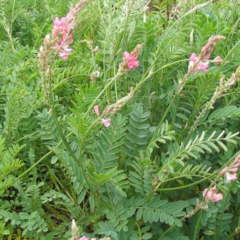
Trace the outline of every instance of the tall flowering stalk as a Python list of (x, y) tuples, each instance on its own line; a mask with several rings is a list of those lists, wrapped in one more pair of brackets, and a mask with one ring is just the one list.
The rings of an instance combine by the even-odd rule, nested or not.
[(213, 62), (218, 64), (222, 62), (222, 60), (220, 56), (216, 57), (215, 59), (211, 61), (209, 60), (214, 49), (217, 44), (220, 40), (225, 39), (225, 37), (220, 35), (218, 35), (211, 38), (210, 39), (207, 43), (201, 50), (200, 55), (198, 56), (194, 53), (191, 54), (189, 61), (188, 71), (187, 72), (182, 79), (179, 80), (179, 84), (175, 94), (172, 99), (162, 117), (150, 141), (150, 143), (154, 140), (159, 130), (166, 118), (174, 102), (179, 95), (183, 89), (190, 75), (195, 74), (200, 71), (205, 72), (207, 71), (210, 62)]
[[(53, 118), (58, 131), (65, 146), (72, 158), (77, 162), (79, 162), (75, 154), (71, 148), (65, 136), (59, 123), (57, 114), (55, 110), (54, 101), (54, 96), (51, 88), (52, 82), (52, 77), (51, 70), (54, 60), (58, 57), (62, 58), (63, 60), (67, 60), (72, 51), (69, 47), (73, 42), (73, 37), (77, 24), (77, 16), (80, 11), (83, 7), (85, 3), (89, 2), (91, 0), (82, 0), (74, 6), (71, 7), (69, 13), (64, 17), (60, 19), (56, 18), (53, 23), (53, 28), (52, 33), (47, 35), (44, 40), (43, 44), (44, 45), (40, 47), (40, 51), (38, 55), (39, 61), (39, 66), (41, 73), (43, 81), (43, 88), (45, 92), (49, 106), (50, 106)], [(86, 176), (85, 171), (83, 171), (84, 177), (89, 188), (91, 189), (91, 185), (90, 185)], [(83, 170), (83, 165), (80, 159), (80, 166)]]
[(80, 11), (84, 6), (85, 3), (91, 0), (82, 0), (76, 5), (71, 7), (69, 12), (66, 16), (59, 19), (58, 17), (54, 19), (52, 33), (47, 35), (44, 40), (43, 44), (40, 49), (38, 56), (39, 62), (39, 66), (41, 73), (43, 77), (44, 85), (43, 87), (46, 93), (49, 94), (49, 86), (48, 86), (51, 76), (51, 71), (52, 63), (57, 56), (63, 59), (63, 60), (67, 60), (69, 56), (72, 52), (70, 46), (73, 42), (73, 37), (77, 24), (77, 16)]

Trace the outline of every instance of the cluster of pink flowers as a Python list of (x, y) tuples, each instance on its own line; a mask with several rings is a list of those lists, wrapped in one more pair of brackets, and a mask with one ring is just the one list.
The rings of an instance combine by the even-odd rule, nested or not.
[(130, 53), (129, 54), (126, 50), (123, 54), (123, 61), (120, 65), (120, 69), (123, 73), (126, 72), (130, 71), (135, 68), (139, 67), (139, 63), (138, 58), (140, 54), (142, 47), (142, 45), (140, 44), (135, 47), (135, 49)]
[(69, 55), (72, 53), (72, 49), (69, 48), (69, 45), (73, 43), (73, 32), (76, 26), (76, 17), (79, 12), (82, 8), (86, 2), (91, 1), (89, 0), (83, 0), (79, 2), (79, 3), (72, 7), (66, 17), (62, 17), (61, 19), (57, 18), (54, 19), (53, 25), (52, 36), (49, 34), (45, 37), (43, 46), (41, 46), (39, 54), (39, 60), (40, 66), (44, 67), (47, 63), (49, 56), (52, 52), (52, 50), (55, 50), (58, 56), (62, 58), (63, 60), (67, 60)]
[(240, 157), (238, 156), (235, 160), (233, 164), (233, 166), (227, 167), (226, 167), (221, 171), (220, 171), (218, 175), (219, 177), (223, 175), (225, 175), (227, 181), (233, 181), (237, 180), (237, 174), (239, 169), (240, 163)]
[(218, 191), (215, 185), (214, 187), (210, 189), (206, 188), (203, 192), (203, 197), (205, 198), (206, 202), (217, 202), (223, 199), (223, 195), (222, 193), (218, 193)]
[[(94, 106), (94, 111), (95, 113), (99, 118), (102, 122), (105, 127), (109, 127), (111, 124), (111, 118), (105, 119), (100, 117), (100, 113), (99, 106), (97, 105)], [(104, 112), (104, 114), (107, 114), (108, 113), (108, 109), (107, 108)]]
[(126, 66), (127, 64), (128, 69), (131, 70), (135, 68), (139, 67), (139, 62), (135, 56), (130, 53), (129, 53), (125, 51), (123, 54), (123, 61), (125, 64)]
[(224, 37), (219, 35), (210, 39), (206, 45), (201, 49), (201, 52), (199, 56), (194, 53), (192, 53), (189, 59), (188, 73), (189, 72), (194, 74), (200, 71), (205, 72), (207, 72), (208, 67), (211, 62), (217, 64), (221, 64), (222, 62), (222, 58), (219, 56), (216, 57), (212, 60), (210, 60), (211, 54), (213, 51), (215, 46), (220, 40), (226, 38)]
[[(205, 72), (203, 73), (207, 72), (208, 66), (209, 68), (209, 63), (212, 62), (217, 64), (221, 64), (222, 62), (222, 58), (219, 56), (218, 56), (211, 61), (206, 58), (202, 60), (194, 53), (192, 53), (189, 59), (189, 71), (192, 70), (192, 73), (196, 73), (200, 71)], [(207, 57), (210, 57), (208, 54)]]

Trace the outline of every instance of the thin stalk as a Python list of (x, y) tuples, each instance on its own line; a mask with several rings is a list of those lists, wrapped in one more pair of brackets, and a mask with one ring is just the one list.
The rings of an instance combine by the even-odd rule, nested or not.
[[(219, 229), (223, 228), (222, 227), (222, 223), (224, 212), (226, 208), (228, 201), (230, 197), (230, 193), (233, 187), (233, 183), (231, 183), (231, 185), (229, 189), (228, 190), (227, 196), (223, 199), (225, 199), (221, 212), (221, 215)], [(216, 216), (215, 231), (217, 234), (215, 235), (215, 239), (218, 240), (219, 238), (219, 231), (217, 229), (217, 216)]]
[(197, 240), (197, 238), (199, 234), (199, 229), (201, 221), (202, 216), (203, 214), (203, 210), (201, 209), (198, 216), (197, 224), (195, 228), (193, 239), (193, 240)]
[(231, 240), (235, 238), (234, 237), (240, 233), (240, 231), (236, 231), (234, 232), (228, 236), (229, 237), (225, 239), (227, 240)]
[[(50, 96), (48, 96), (48, 98), (49, 104), (52, 110), (52, 113), (53, 119), (57, 128), (58, 132), (59, 133), (64, 145), (72, 158), (77, 162), (78, 162), (78, 160), (75, 154), (71, 148), (65, 137), (65, 136), (61, 128), (55, 108), (54, 103), (54, 97), (53, 92), (51, 87), (52, 83), (51, 78), (51, 72), (50, 70), (49, 85), (49, 92)], [(91, 186), (87, 178), (86, 174), (84, 170), (83, 165), (81, 167), (84, 178), (90, 190), (92, 190), (91, 187)]]
[(170, 191), (174, 191), (187, 188), (191, 187), (195, 185), (197, 185), (207, 180), (211, 181), (210, 177), (214, 176), (216, 173), (212, 174), (208, 177), (206, 177), (200, 180), (190, 184), (178, 187), (168, 188), (164, 188), (156, 189), (157, 192)]

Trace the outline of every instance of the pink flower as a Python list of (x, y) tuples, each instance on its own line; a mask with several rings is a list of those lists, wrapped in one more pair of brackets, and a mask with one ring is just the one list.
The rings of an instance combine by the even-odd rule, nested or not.
[(222, 58), (220, 56), (216, 56), (218, 57), (214, 58), (213, 62), (214, 62), (220, 65), (222, 62)]
[(192, 62), (196, 62), (197, 60), (196, 54), (194, 53), (192, 53), (189, 59), (191, 63)]
[(236, 173), (232, 174), (231, 175), (228, 171), (225, 175), (227, 180), (229, 181), (233, 181), (237, 180), (237, 174)]
[(237, 161), (234, 165), (234, 167), (239, 167), (240, 165), (239, 161), (238, 163)]
[(107, 129), (111, 124), (111, 119), (102, 119), (103, 126), (104, 125)]
[(139, 66), (139, 62), (136, 57), (127, 52), (124, 52), (123, 55), (123, 63), (128, 66), (128, 69), (131, 70), (138, 67)]
[(220, 193), (218, 193), (218, 191), (215, 185), (213, 188), (209, 189), (206, 188), (203, 192), (203, 197), (204, 197), (206, 201), (215, 202), (217, 202), (223, 199), (223, 195)]
[(208, 65), (209, 65), (208, 62), (199, 62), (196, 68), (198, 70), (200, 70), (205, 73), (206, 71), (207, 73)]
[(189, 59), (189, 72), (190, 70), (194, 73), (199, 72), (197, 71), (207, 72), (208, 66), (209, 66), (209, 62), (208, 61), (202, 62), (204, 61), (199, 61), (199, 57), (194, 53), (192, 53)]
[(59, 56), (64, 60), (67, 60), (68, 56), (71, 54), (72, 50), (72, 49), (69, 48), (69, 45), (72, 44), (73, 40), (71, 32), (73, 24), (72, 25), (72, 20), (69, 16), (65, 17), (61, 18), (62, 19), (56, 18), (54, 21), (54, 27), (52, 31), (53, 38), (54, 38), (56, 43), (54, 47), (53, 48), (57, 51)]
[(94, 106), (94, 111), (97, 116), (100, 116), (99, 106), (97, 105)]
[(81, 240), (88, 240), (90, 239), (85, 236), (84, 236), (79, 239)]
[(238, 167), (233, 167), (228, 170), (233, 173), (237, 173), (238, 171)]

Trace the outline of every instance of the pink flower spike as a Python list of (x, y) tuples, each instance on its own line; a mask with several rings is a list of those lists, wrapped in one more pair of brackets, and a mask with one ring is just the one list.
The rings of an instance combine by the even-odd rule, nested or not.
[(97, 116), (100, 116), (99, 106), (97, 105), (94, 106), (94, 111)]
[(111, 119), (102, 119), (103, 126), (104, 125), (107, 129), (111, 124)]
[(229, 181), (233, 181), (237, 180), (237, 174), (236, 173), (232, 174), (231, 174), (227, 172), (225, 175), (225, 176), (228, 182)]
[(195, 62), (197, 59), (196, 54), (194, 53), (192, 53), (189, 59), (191, 62)]
[(219, 56), (216, 57), (216, 59), (215, 57), (213, 61), (218, 64), (220, 65), (222, 62), (222, 58)]

